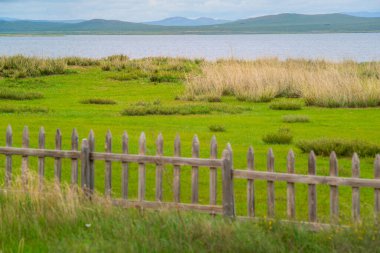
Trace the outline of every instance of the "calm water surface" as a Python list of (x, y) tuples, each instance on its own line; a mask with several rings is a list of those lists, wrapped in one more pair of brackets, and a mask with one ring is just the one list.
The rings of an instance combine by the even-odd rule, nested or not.
[(180, 56), (194, 58), (205, 58), (210, 60), (229, 57), (252, 59), (263, 57), (296, 58), (322, 58), (332, 60), (344, 60), (348, 59), (360, 61), (380, 60), (380, 32), (370, 34), (311, 34), (259, 35), (152, 35), (143, 36), (119, 35), (114, 36), (102, 35), (90, 35), (43, 37), (0, 37), (0, 55), (10, 55), (21, 54), (33, 56), (52, 57), (77, 56), (98, 58), (115, 54), (124, 54), (134, 58), (139, 58), (151, 56)]

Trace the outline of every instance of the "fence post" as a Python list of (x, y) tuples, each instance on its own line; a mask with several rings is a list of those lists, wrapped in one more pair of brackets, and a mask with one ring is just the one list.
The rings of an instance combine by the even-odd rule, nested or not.
[[(11, 184), (12, 174), (12, 157), (11, 155), (7, 155), (6, 158), (6, 167), (5, 182), (6, 186), (9, 186)], [(12, 147), (12, 129), (10, 125), (8, 125), (6, 132), (6, 146), (8, 147)]]
[[(91, 192), (94, 191), (95, 185), (95, 164), (95, 160), (89, 158), (89, 164), (88, 187)], [(88, 142), (87, 142), (89, 150), (89, 153), (95, 152), (95, 135), (93, 130), (91, 130), (88, 137)]]
[[(192, 180), (191, 181), (191, 189), (192, 193), (191, 198), (191, 203), (196, 204), (198, 204), (199, 200), (199, 188), (198, 190), (199, 184), (199, 167), (197, 166), (192, 166), (192, 171), (191, 176)], [(199, 158), (200, 148), (200, 144), (197, 135), (195, 135), (193, 139), (192, 146), (192, 157), (195, 158)]]
[[(77, 186), (78, 184), (78, 159), (73, 158), (71, 164), (72, 164), (71, 179), (71, 184)], [(71, 143), (73, 152), (78, 150), (78, 134), (76, 129), (74, 128), (72, 132)]]
[(231, 150), (227, 148), (223, 151), (222, 162), (222, 174), (223, 186), (222, 190), (223, 196), (223, 215), (227, 217), (235, 217), (234, 195), (233, 182), (233, 173), (232, 150)]
[[(28, 160), (29, 162), (28, 156), (24, 156), (23, 154), (22, 159), (22, 179), (24, 184), (26, 184), (28, 180)], [(23, 131), (22, 140), (22, 147), (25, 148), (29, 148), (29, 130), (27, 126), (25, 126)]]
[[(215, 167), (210, 167), (210, 205), (216, 205), (217, 203), (217, 168)], [(210, 146), (210, 158), (213, 159), (217, 159), (217, 141), (215, 135), (212, 138)]]
[[(45, 158), (42, 156), (38, 158), (38, 169), (39, 179), (40, 189), (42, 189), (44, 179), (45, 169)], [(45, 149), (45, 131), (43, 127), (40, 128), (39, 137), (39, 149)]]
[[(375, 214), (377, 219), (380, 218), (380, 190), (379, 188), (375, 188), (374, 190), (375, 194)], [(375, 159), (374, 166), (374, 173), (375, 179), (380, 179), (380, 155), (378, 154)]]
[[(174, 174), (173, 185), (174, 201), (175, 203), (179, 203), (180, 201), (180, 179), (181, 169), (180, 165), (174, 165)], [(180, 157), (181, 155), (181, 144), (180, 137), (177, 133), (174, 144), (174, 156), (176, 157)]]
[[(62, 168), (62, 163), (61, 158), (55, 158), (54, 168), (55, 174), (55, 179), (58, 184), (60, 184), (61, 180)], [(57, 150), (61, 150), (62, 148), (62, 135), (60, 129), (57, 129), (55, 139), (55, 149)]]
[(89, 144), (87, 139), (83, 139), (82, 141), (81, 154), (81, 186), (86, 195), (90, 195), (91, 194), (90, 183), (90, 155)]
[[(107, 160), (105, 162), (105, 196), (110, 198), (112, 195), (112, 162)], [(106, 135), (105, 144), (105, 152), (110, 153), (112, 153), (112, 135), (110, 130), (108, 130)]]
[[(129, 170), (129, 166), (127, 162), (122, 162), (122, 195), (123, 199), (128, 199), (128, 188)], [(128, 144), (129, 138), (127, 132), (124, 132), (122, 138), (122, 150), (123, 154), (128, 154)]]

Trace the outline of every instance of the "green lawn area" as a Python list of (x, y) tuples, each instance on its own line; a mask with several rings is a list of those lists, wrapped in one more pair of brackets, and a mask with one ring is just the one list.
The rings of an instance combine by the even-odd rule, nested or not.
[[(36, 107), (47, 108), (48, 112), (29, 112), (1, 113), (0, 129), (4, 130), (0, 137), (0, 145), (5, 147), (5, 131), (8, 124), (12, 125), (14, 136), (14, 146), (21, 146), (22, 129), (26, 124), (30, 130), (30, 147), (38, 147), (38, 133), (40, 126), (46, 127), (46, 148), (54, 148), (54, 136), (57, 128), (61, 129), (63, 136), (63, 149), (71, 149), (71, 134), (73, 127), (77, 128), (80, 139), (86, 138), (90, 130), (94, 130), (96, 138), (96, 151), (103, 151), (106, 132), (110, 129), (113, 136), (113, 152), (121, 152), (121, 137), (124, 131), (128, 132), (130, 140), (130, 153), (136, 154), (138, 149), (138, 139), (142, 130), (147, 134), (147, 154), (155, 155), (155, 141), (160, 132), (164, 137), (164, 154), (172, 155), (175, 136), (180, 133), (182, 144), (182, 154), (186, 157), (191, 157), (191, 144), (194, 133), (199, 136), (201, 157), (209, 157), (209, 146), (212, 136), (216, 135), (219, 146), (219, 156), (227, 143), (231, 143), (234, 154), (234, 168), (245, 169), (247, 149), (252, 145), (255, 151), (256, 170), (266, 170), (266, 152), (272, 147), (275, 154), (275, 171), (286, 172), (286, 157), (289, 149), (294, 149), (296, 156), (296, 173), (307, 173), (307, 154), (303, 154), (294, 144), (298, 141), (325, 137), (327, 138), (358, 139), (379, 144), (380, 136), (380, 108), (348, 109), (336, 109), (312, 107), (305, 107), (297, 111), (270, 110), (269, 103), (242, 102), (225, 95), (220, 103), (174, 100), (183, 93), (185, 88), (182, 81), (176, 81), (155, 83), (147, 78), (143, 78), (120, 81), (113, 79), (118, 73), (114, 71), (103, 71), (98, 67), (70, 67), (73, 71), (67, 74), (32, 78), (18, 79), (4, 78), (0, 80), (0, 88), (29, 92), (37, 92), (43, 94), (43, 98), (32, 100), (0, 100), (0, 108), (19, 107)], [(209, 114), (195, 115), (169, 115), (123, 116), (120, 112), (134, 104), (140, 102), (153, 102), (158, 100), (164, 106), (190, 106), (194, 105), (215, 106), (224, 106), (232, 110), (241, 107), (246, 108), (240, 113), (233, 114), (216, 111)], [(262, 137), (269, 132), (275, 132), (281, 127), (289, 128), (294, 136), (293, 143), (284, 145), (269, 145), (262, 142)], [(318, 217), (321, 222), (329, 220), (329, 186), (318, 186)], [(296, 214), (298, 219), (307, 220), (307, 185), (296, 185)], [(246, 215), (246, 180), (235, 180), (235, 196), (238, 215)], [(286, 183), (276, 183), (276, 217), (281, 218), (286, 217)], [(340, 187), (340, 203), (341, 217), (343, 221), (349, 220), (351, 215), (351, 189), (347, 187)], [(361, 189), (361, 217), (373, 217), (373, 189)], [(257, 216), (262, 217), (266, 216), (266, 182), (256, 181)], [(207, 168), (200, 168), (200, 203), (208, 204), (209, 199), (209, 173)], [(181, 198), (185, 203), (190, 201), (190, 168), (184, 166), (181, 176)], [(112, 175), (113, 196), (117, 197), (121, 196), (121, 165), (114, 162)], [(172, 166), (166, 166), (164, 177), (164, 200), (172, 201)], [(153, 200), (155, 195), (155, 173), (154, 166), (148, 166), (146, 195), (148, 200)], [(373, 158), (361, 158), (361, 178), (373, 178)], [(104, 162), (96, 162), (96, 189), (100, 192), (104, 192)], [(130, 197), (135, 199), (137, 195), (137, 165), (131, 165), (130, 176)], [(339, 158), (339, 176), (351, 177), (350, 157)], [(293, 114), (309, 116), (310, 122), (302, 123), (286, 123), (282, 121), (283, 116)], [(328, 157), (317, 157), (317, 175), (328, 175)], [(91, 98), (101, 98), (114, 100), (117, 104), (84, 104), (80, 102)], [(62, 180), (69, 182), (70, 178), (70, 160), (63, 163)], [(48, 159), (46, 173), (48, 179), (53, 177), (53, 159)], [(212, 133), (208, 128), (213, 125), (219, 125), (225, 127), (225, 132)], [(20, 158), (14, 158), (14, 174), (20, 174)], [(0, 167), (0, 177), (3, 182), (5, 158), (1, 156)], [(37, 170), (37, 159), (30, 159), (30, 170)], [(218, 195), (218, 202), (221, 203), (221, 185), (219, 182)]]

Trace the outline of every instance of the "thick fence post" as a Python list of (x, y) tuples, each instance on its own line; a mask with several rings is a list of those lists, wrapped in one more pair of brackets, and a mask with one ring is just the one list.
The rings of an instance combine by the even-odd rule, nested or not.
[[(360, 219), (360, 192), (359, 187), (352, 187), (352, 215), (355, 222), (358, 222)], [(352, 158), (352, 177), (355, 178), (359, 178), (360, 176), (360, 161), (358, 156), (355, 152)]]
[[(6, 166), (5, 181), (5, 185), (8, 186), (10, 185), (12, 178), (12, 156), (10, 155), (6, 155)], [(8, 125), (6, 132), (6, 147), (12, 147), (12, 129), (10, 125)]]
[[(309, 217), (309, 221), (312, 222), (316, 222), (317, 220), (317, 198), (316, 185), (314, 184), (309, 184), (308, 187), (308, 201)], [(312, 150), (309, 155), (308, 164), (308, 174), (313, 176), (316, 175), (316, 158), (315, 154)]]
[[(161, 202), (163, 197), (162, 189), (163, 185), (162, 181), (163, 179), (163, 174), (164, 166), (161, 164), (156, 164), (156, 201)], [(157, 139), (156, 144), (156, 155), (159, 156), (163, 156), (163, 137), (161, 133), (160, 133)]]
[[(73, 158), (71, 162), (72, 166), (71, 177), (71, 184), (73, 185), (77, 185), (78, 183), (78, 159)], [(76, 129), (74, 128), (72, 133), (71, 142), (72, 149), (73, 151), (77, 151), (78, 149), (78, 134)]]
[[(248, 216), (253, 217), (255, 216), (255, 197), (254, 180), (252, 179), (248, 179), (247, 184), (247, 206)], [(254, 171), (254, 151), (252, 147), (250, 147), (247, 154), (247, 166), (249, 171)]]
[[(45, 169), (45, 158), (42, 156), (38, 158), (38, 171), (40, 188), (42, 187), (44, 179)], [(45, 149), (45, 131), (43, 127), (40, 128), (39, 137), (39, 149)]]
[[(295, 217), (295, 187), (294, 183), (287, 183), (287, 214), (289, 219), (294, 219)], [(293, 151), (291, 150), (290, 150), (287, 157), (287, 172), (290, 174), (294, 174), (295, 172), (295, 156)]]
[[(339, 219), (339, 194), (338, 187), (336, 186), (332, 186), (331, 184), (330, 189), (330, 211), (331, 221), (336, 223)], [(337, 154), (333, 151), (330, 156), (330, 176), (334, 177), (338, 177), (338, 161), (336, 155)]]
[[(62, 163), (61, 158), (55, 158), (54, 171), (55, 169), (55, 179), (57, 183), (59, 183), (61, 182), (62, 168)], [(62, 135), (60, 129), (57, 129), (56, 133), (55, 142), (55, 146), (56, 150), (61, 150), (62, 148)]]
[[(375, 206), (374, 204), (375, 214), (377, 219), (380, 218), (379, 213), (380, 215), (380, 188), (376, 188), (374, 189), (375, 197)], [(375, 179), (380, 179), (380, 155), (376, 155), (376, 157), (374, 163), (374, 173)]]
[[(269, 218), (273, 218), (275, 214), (275, 194), (274, 181), (270, 180), (268, 180), (267, 183), (267, 214)], [(270, 148), (267, 155), (267, 171), (273, 173), (274, 171), (274, 154), (272, 148)]]
[(231, 150), (227, 148), (223, 151), (222, 162), (222, 178), (223, 184), (222, 182), (223, 188), (222, 187), (223, 197), (223, 215), (227, 217), (235, 217), (234, 195), (233, 180), (233, 167), (232, 154), (232, 150)]
[(91, 193), (90, 186), (90, 155), (89, 144), (86, 138), (82, 140), (81, 155), (81, 186), (84, 192), (88, 195), (92, 194)]
[[(88, 187), (91, 192), (93, 192), (95, 188), (95, 160), (91, 159), (89, 159), (89, 176), (88, 174), (89, 179), (88, 183)], [(94, 132), (95, 131), (91, 130), (88, 137), (88, 141), (89, 153), (95, 152), (95, 137)]]
[[(123, 199), (128, 199), (128, 187), (129, 171), (129, 167), (128, 162), (122, 162), (122, 195)], [(127, 132), (124, 132), (122, 138), (122, 150), (123, 154), (128, 154), (128, 146), (129, 138)]]
[[(174, 165), (174, 169), (173, 186), (174, 202), (179, 203), (180, 201), (180, 179), (181, 169), (180, 165)], [(181, 155), (181, 144), (180, 137), (177, 133), (174, 144), (174, 156), (176, 157), (180, 157)]]
[[(145, 200), (146, 180), (146, 168), (145, 163), (139, 163), (138, 168), (138, 199), (139, 201), (143, 201)], [(145, 155), (146, 153), (146, 137), (144, 132), (142, 132), (139, 141), (139, 155)]]
[[(107, 160), (105, 162), (105, 196), (107, 197), (111, 197), (112, 195), (112, 162)], [(105, 152), (110, 153), (112, 152), (112, 135), (110, 130), (108, 130), (106, 135), (105, 144)]]
[[(197, 166), (192, 166), (192, 175), (191, 186), (192, 192), (191, 199), (191, 203), (196, 204), (199, 202), (199, 188), (198, 190), (199, 184), (199, 167)], [(192, 157), (195, 158), (199, 158), (200, 146), (199, 141), (197, 135), (195, 135), (193, 139), (192, 148)]]
[[(217, 168), (215, 167), (210, 167), (210, 205), (216, 205), (217, 203)], [(216, 138), (217, 137), (213, 136), (211, 141), (210, 148), (210, 158), (213, 159), (217, 159), (217, 143)]]
[[(27, 155), (23, 155), (22, 158), (22, 179), (24, 184), (26, 184), (28, 180), (28, 162), (29, 160)], [(25, 148), (29, 148), (29, 130), (27, 126), (25, 126), (23, 131), (22, 140), (22, 147)]]

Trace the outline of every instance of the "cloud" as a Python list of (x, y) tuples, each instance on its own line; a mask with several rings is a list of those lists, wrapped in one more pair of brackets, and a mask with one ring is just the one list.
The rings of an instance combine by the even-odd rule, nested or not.
[(235, 19), (255, 16), (288, 12), (309, 14), (314, 13), (322, 13), (364, 11), (379, 11), (380, 7), (379, 0), (321, 0), (317, 1), (297, 0), (176, 0), (110, 0), (106, 1), (102, 0), (0, 0), (0, 16), (12, 17), (26, 19), (88, 19), (95, 18), (116, 19), (132, 21), (140, 21), (153, 20), (171, 16), (181, 16), (194, 17), (207, 16), (216, 18), (231, 19)]

